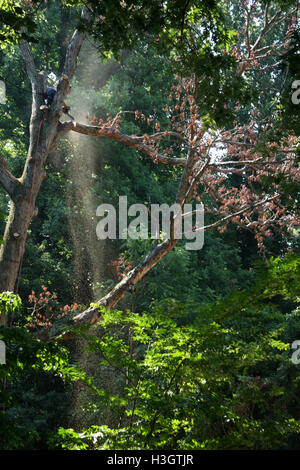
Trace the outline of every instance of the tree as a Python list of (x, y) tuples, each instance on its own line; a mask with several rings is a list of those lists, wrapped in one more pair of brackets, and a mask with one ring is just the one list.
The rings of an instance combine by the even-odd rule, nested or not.
[[(97, 330), (97, 336), (90, 331), (90, 325), (84, 325), (76, 332), (85, 338), (90, 364), (95, 361), (102, 374), (99, 381), (86, 375), (81, 378), (87, 391), (83, 405), (86, 411), (91, 404), (92, 412), (87, 423), (74, 429), (61, 428), (51, 439), (51, 445), (64, 449), (122, 450), (129, 449), (188, 449), (249, 450), (284, 449), (299, 445), (300, 429), (298, 395), (298, 364), (292, 362), (290, 345), (299, 334), (299, 309), (295, 309), (299, 296), (299, 257), (290, 255), (283, 259), (274, 259), (261, 265), (257, 272), (257, 281), (250, 289), (237, 291), (218, 302), (204, 306), (195, 306), (193, 321), (183, 325), (154, 308), (142, 314), (128, 311), (103, 311), (103, 320)], [(102, 380), (105, 375), (117, 378), (118, 387)], [(111, 409), (115, 420), (106, 421), (103, 410)], [(283, 312), (279, 305), (284, 301), (290, 302), (289, 308)], [(181, 305), (173, 308), (181, 319)]]
[[(258, 241), (262, 247), (262, 232), (270, 236), (270, 227), (277, 223), (279, 227), (292, 226), (298, 223), (296, 202), (285, 200), (280, 192), (282, 180), (295, 184), (299, 176), (299, 171), (296, 163), (297, 151), (295, 136), (282, 133), (275, 138), (272, 128), (275, 115), (261, 117), (259, 112), (251, 111), (244, 124), (235, 122), (229, 127), (229, 120), (240, 110), (231, 103), (222, 102), (222, 88), (226, 87), (233, 77), (237, 77), (238, 91), (247, 88), (247, 80), (255, 78), (255, 68), (268, 57), (270, 69), (277, 66), (272, 54), (261, 50), (265, 47), (273, 53), (275, 49), (285, 46), (283, 38), (290, 23), (294, 24), (293, 8), (279, 9), (270, 16), (269, 3), (265, 6), (243, 3), (246, 16), (246, 29), (240, 35), (233, 52), (229, 50), (230, 43), (225, 40), (209, 44), (208, 28), (204, 28), (204, 39), (194, 21), (205, 22), (199, 15), (204, 12), (200, 8), (193, 10), (193, 4), (187, 15), (189, 22), (182, 25), (185, 40), (178, 49), (179, 56), (191, 49), (194, 59), (192, 73), (184, 78), (178, 76), (170, 95), (170, 104), (166, 105), (165, 112), (170, 122), (164, 130), (155, 118), (155, 113), (148, 119), (154, 121), (156, 132), (140, 136), (123, 134), (120, 130), (121, 118), (126, 111), (120, 111), (116, 116), (96, 125), (89, 125), (73, 122), (59, 123), (60, 111), (70, 82), (75, 72), (77, 57), (86, 34), (82, 25), (75, 32), (69, 44), (65, 62), (54, 102), (49, 113), (43, 117), (40, 110), (41, 98), (44, 89), (43, 76), (37, 73), (32, 55), (27, 41), (24, 37), (20, 40), (20, 46), (32, 86), (33, 98), (28, 156), (22, 177), (16, 180), (2, 158), (0, 182), (12, 200), (10, 215), (5, 232), (0, 258), (0, 287), (4, 290), (13, 290), (25, 245), (27, 229), (34, 212), (34, 204), (41, 184), (45, 175), (44, 168), (49, 152), (54, 148), (59, 138), (71, 131), (82, 134), (110, 138), (135, 149), (151, 158), (154, 163), (182, 169), (175, 202), (182, 209), (187, 202), (197, 199), (206, 202), (206, 212), (211, 214), (212, 222), (197, 230), (206, 230), (226, 225), (230, 221), (242, 227), (255, 230)], [(125, 294), (135, 290), (135, 286), (157, 263), (171, 251), (177, 242), (174, 217), (171, 223), (170, 236), (157, 245), (145, 259), (129, 272), (127, 276), (94, 306), (73, 318), (73, 323), (78, 324), (82, 322), (96, 323), (100, 319), (99, 305), (113, 308)], [(265, 46), (270, 31), (277, 25), (284, 25), (277, 30), (281, 41)], [(217, 70), (217, 83), (209, 100), (205, 103), (208, 85), (215, 82), (215, 66), (221, 59), (221, 65)], [(100, 16), (96, 18), (96, 24), (110, 25), (113, 19)], [(90, 9), (83, 7), (81, 18), (87, 24), (91, 16)], [(44, 334), (45, 339), (58, 334), (54, 326), (51, 331)], [(229, 185), (234, 174), (240, 182), (238, 186)], [(134, 118), (146, 120), (145, 116), (137, 112)], [(212, 17), (209, 25), (213, 29), (217, 19)], [(209, 114), (208, 112), (212, 97), (216, 100)], [(210, 59), (208, 65), (203, 66), (203, 57)], [(126, 40), (127, 22), (122, 31)], [(250, 35), (250, 20), (255, 24)], [(140, 19), (136, 9), (135, 18), (138, 24)], [(132, 14), (125, 10), (125, 18)], [(206, 89), (206, 93), (202, 98), (201, 91)], [(168, 14), (165, 22), (170, 26)]]
[[(19, 43), (20, 47), (32, 88), (32, 108), (30, 126), (30, 140), (27, 158), (21, 178), (15, 178), (10, 171), (4, 158), (1, 157), (0, 181), (2, 186), (11, 199), (10, 215), (5, 229), (4, 240), (0, 256), (0, 290), (14, 290), (15, 283), (25, 247), (27, 229), (35, 212), (34, 205), (40, 187), (45, 176), (45, 165), (49, 152), (55, 148), (58, 138), (63, 133), (58, 129), (61, 109), (70, 83), (75, 71), (77, 58), (86, 34), (86, 24), (92, 25), (90, 20), (93, 13), (89, 8), (84, 6), (81, 15), (81, 21), (68, 46), (66, 57), (54, 102), (50, 113), (43, 115), (39, 107), (43, 104), (43, 95), (45, 88), (45, 76), (37, 72), (35, 64), (27, 39), (26, 31), (23, 20), (19, 34), (21, 38)], [(129, 45), (134, 41), (129, 34), (132, 30), (125, 21), (128, 16), (133, 14), (138, 32), (153, 25), (154, 29), (158, 27), (154, 19), (157, 15), (151, 6), (151, 19), (150, 24), (146, 22), (140, 30), (141, 20), (139, 9), (129, 12), (121, 9), (124, 17), (121, 24), (125, 25), (122, 31), (122, 46)], [(107, 19), (111, 26), (115, 20), (115, 12), (111, 9), (111, 15)], [(174, 12), (178, 13), (181, 3), (179, 2)], [(163, 14), (158, 17), (162, 23), (164, 19)], [(28, 5), (30, 15), (34, 14)], [(16, 14), (22, 14), (18, 9)], [(1, 321), (5, 321), (3, 315)], [(166, 22), (169, 17), (167, 13)]]

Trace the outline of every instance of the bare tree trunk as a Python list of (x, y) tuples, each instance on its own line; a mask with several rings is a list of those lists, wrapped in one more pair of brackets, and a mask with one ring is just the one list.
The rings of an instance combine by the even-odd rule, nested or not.
[(4, 243), (1, 247), (0, 254), (0, 291), (8, 290), (13, 291), (17, 275), (20, 260), (23, 254), (26, 240), (26, 234), (35, 211), (35, 201), (42, 182), (45, 176), (45, 172), (38, 154), (36, 160), (32, 158), (28, 158), (29, 162), (22, 178), (16, 182), (11, 199), (10, 210), (8, 221), (6, 225), (4, 237)]
[[(27, 234), (30, 223), (35, 212), (35, 202), (45, 175), (45, 166), (48, 155), (55, 147), (57, 139), (57, 130), (61, 109), (71, 80), (75, 72), (76, 62), (80, 49), (85, 37), (85, 33), (76, 30), (68, 46), (64, 68), (64, 72), (59, 82), (56, 95), (50, 111), (43, 112), (39, 109), (43, 103), (43, 98), (45, 87), (45, 78), (43, 73), (37, 73), (29, 45), (26, 40), (21, 39), (20, 48), (26, 66), (27, 74), (32, 84), (32, 109), (30, 123), (30, 143), (27, 157), (21, 178), (17, 179), (10, 172), (4, 159), (0, 154), (0, 183), (11, 199), (10, 212), (4, 235), (4, 242), (0, 250), (0, 292), (7, 291), (14, 291), (20, 265), (24, 253)], [(82, 11), (82, 18), (87, 19), (89, 15), (85, 6)], [(0, 324), (6, 324), (7, 319), (4, 315), (0, 315)]]
[[(4, 243), (1, 247), (0, 252), (0, 292), (7, 291), (14, 291), (16, 286), (20, 264), (24, 253), (28, 229), (33, 216), (35, 212), (35, 203), (40, 187), (45, 176), (44, 163), (47, 157), (48, 151), (40, 151), (40, 149), (45, 149), (46, 132), (42, 133), (43, 116), (40, 112), (32, 115), (30, 128), (31, 140), (30, 146), (25, 166), (22, 177), (14, 180), (13, 189), (10, 195), (11, 199), (9, 217), (6, 226), (4, 236)], [(0, 322), (4, 324), (5, 320), (2, 314)]]
[(11, 205), (9, 217), (6, 227), (4, 237), (5, 242), (1, 249), (0, 256), (0, 291), (14, 291), (15, 283), (17, 278), (20, 261), (23, 253), (27, 229), (28, 229), (27, 218), (28, 220), (27, 214), (31, 212), (31, 209), (27, 200), (24, 200), (17, 204), (12, 201)]

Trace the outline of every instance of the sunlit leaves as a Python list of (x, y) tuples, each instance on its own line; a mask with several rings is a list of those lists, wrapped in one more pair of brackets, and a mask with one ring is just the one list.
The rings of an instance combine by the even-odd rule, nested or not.
[[(289, 355), (289, 344), (300, 327), (299, 312), (295, 311), (285, 316), (273, 304), (265, 304), (271, 294), (296, 300), (299, 289), (298, 257), (289, 257), (285, 260), (271, 260), (261, 272), (260, 280), (251, 290), (237, 293), (217, 303), (195, 311), (194, 324), (185, 326), (178, 325), (153, 309), (152, 313), (136, 314), (129, 311), (107, 311), (101, 307), (102, 319), (96, 337), (87, 328), (83, 336), (88, 344), (87, 350), (98, 357), (99, 364), (105, 365), (122, 387), (119, 396), (108, 391), (105, 386), (99, 388), (91, 381), (89, 385), (94, 392), (93, 406), (109, 406), (120, 419), (120, 427), (92, 426), (77, 433), (73, 430), (61, 430), (52, 439), (52, 446), (68, 449), (87, 445), (94, 449), (160, 449), (164, 448), (189, 449), (252, 449), (277, 448), (279, 441), (283, 446), (288, 437), (300, 433), (300, 426), (292, 412), (287, 411), (286, 404), (297, 390), (297, 371), (291, 363)], [(287, 388), (285, 374), (290, 374), (291, 385)], [(289, 278), (292, 282), (290, 290), (286, 291), (285, 285)]]
[(7, 43), (15, 44), (21, 37), (21, 27), (25, 27), (28, 34), (26, 32), (26, 37), (31, 40), (33, 39), (30, 35), (36, 31), (36, 24), (31, 9), (34, 8), (34, 1), (20, 0), (16, 2), (12, 2), (8, 0), (1, 0), (0, 5), (0, 14), (1, 18), (0, 25), (0, 34), (1, 48), (4, 48)]
[(13, 314), (14, 312), (18, 313), (21, 311), (21, 307), (22, 303), (20, 297), (12, 292), (4, 292), (0, 293), (0, 314), (6, 313)]

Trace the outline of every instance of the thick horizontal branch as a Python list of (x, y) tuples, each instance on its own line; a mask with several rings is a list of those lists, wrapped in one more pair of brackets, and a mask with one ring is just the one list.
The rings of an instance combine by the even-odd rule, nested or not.
[[(250, 165), (254, 165), (257, 163), (261, 164), (262, 162), (263, 164), (263, 160), (261, 157), (253, 160), (241, 160), (233, 161), (235, 160), (227, 161), (223, 161), (211, 163), (209, 166), (214, 169), (217, 168), (217, 169), (222, 167), (230, 165), (231, 166), (238, 165), (236, 166)], [(222, 170), (223, 172), (223, 167)]]
[(186, 162), (186, 158), (173, 158), (167, 157), (158, 152), (149, 145), (143, 143), (139, 137), (133, 136), (129, 136), (120, 132), (119, 130), (113, 127), (85, 125), (74, 121), (68, 121), (59, 125), (58, 130), (58, 137), (70, 131), (73, 131), (82, 134), (109, 138), (113, 140), (117, 141), (144, 153), (152, 158), (155, 162), (171, 166), (184, 166)]
[[(160, 131), (162, 132), (157, 132), (153, 134), (148, 135), (147, 138), (150, 140), (155, 140), (167, 136), (172, 137), (183, 142), (188, 146), (188, 142), (186, 138), (181, 134), (177, 132), (173, 131)], [(114, 127), (116, 123), (117, 124), (120, 117), (124, 114), (129, 114), (134, 115), (138, 114), (134, 111), (130, 111), (122, 110), (123, 111), (119, 111), (115, 117), (112, 122), (111, 127)], [(141, 136), (135, 136), (135, 138), (140, 140), (143, 141), (145, 140), (145, 135)]]

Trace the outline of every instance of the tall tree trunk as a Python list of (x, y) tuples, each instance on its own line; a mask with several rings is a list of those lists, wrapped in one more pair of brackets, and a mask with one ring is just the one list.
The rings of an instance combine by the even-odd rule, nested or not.
[[(4, 234), (4, 243), (1, 247), (0, 254), (0, 292), (7, 290), (14, 291), (15, 283), (17, 278), (20, 261), (24, 252), (27, 232), (35, 210), (35, 202), (40, 186), (45, 175), (45, 173), (40, 162), (38, 160), (35, 168), (32, 169), (32, 176), (26, 175), (25, 180), (29, 185), (19, 179), (17, 185), (15, 186), (10, 205), (10, 211)], [(34, 165), (34, 159), (32, 159), (32, 165)]]
[[(40, 187), (45, 176), (44, 165), (48, 152), (45, 143), (46, 137), (46, 133), (42, 131), (43, 118), (40, 112), (38, 115), (33, 115), (30, 127), (31, 141), (27, 158), (22, 177), (19, 179), (15, 179), (11, 195), (10, 211), (4, 234), (4, 243), (1, 247), (0, 252), (0, 292), (7, 291), (15, 291), (21, 261), (24, 253), (27, 235), (30, 223), (35, 212), (35, 203)], [(7, 320), (2, 314), (0, 317), (0, 324), (5, 324)]]
[[(10, 212), (4, 235), (4, 243), (0, 250), (0, 292), (15, 290), (21, 261), (24, 253), (27, 234), (29, 226), (35, 211), (35, 203), (42, 182), (46, 175), (45, 166), (48, 155), (55, 147), (58, 136), (57, 129), (62, 106), (69, 86), (75, 71), (77, 58), (86, 34), (76, 30), (73, 35), (68, 47), (64, 67), (64, 72), (58, 83), (57, 92), (50, 110), (44, 111), (39, 110), (42, 104), (45, 87), (45, 74), (37, 72), (28, 42), (22, 38), (20, 42), (20, 47), (32, 88), (32, 109), (30, 123), (30, 144), (22, 176), (18, 179), (11, 174), (5, 161), (0, 154), (0, 183), (11, 199)], [(82, 19), (87, 20), (89, 16), (87, 8), (83, 6), (82, 13)], [(7, 319), (3, 313), (0, 317), (0, 324), (7, 324)]]
[(31, 209), (28, 200), (24, 199), (19, 203), (12, 202), (11, 205), (9, 217), (6, 227), (4, 237), (5, 242), (1, 249), (0, 256), (0, 291), (14, 291), (15, 287), (15, 282), (17, 278), (20, 261), (24, 250), (26, 235), (28, 228), (28, 213), (31, 214)]

